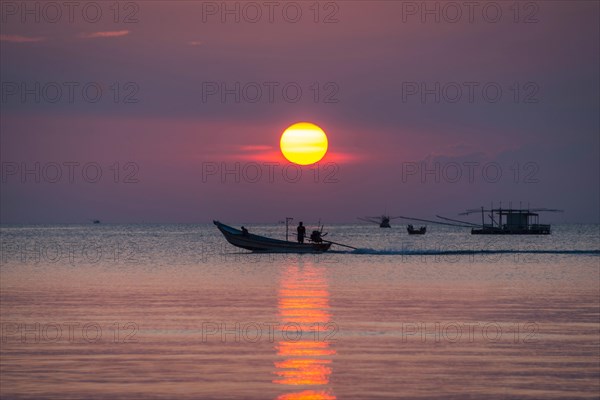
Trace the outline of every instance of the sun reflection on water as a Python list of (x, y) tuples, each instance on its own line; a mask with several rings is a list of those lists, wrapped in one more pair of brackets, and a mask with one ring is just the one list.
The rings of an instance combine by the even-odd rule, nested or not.
[[(282, 326), (293, 327), (288, 335), (281, 335), (282, 339), (276, 344), (277, 354), (282, 360), (275, 362), (276, 369), (274, 373), (277, 377), (273, 382), (280, 385), (299, 386), (309, 386), (312, 388), (279, 395), (278, 400), (333, 400), (337, 398), (332, 392), (331, 388), (327, 387), (332, 371), (332, 363), (331, 356), (335, 355), (335, 350), (331, 348), (331, 332), (328, 332), (331, 317), (330, 313), (328, 285), (322, 269), (311, 265), (293, 265), (286, 268), (281, 277), (278, 303), (279, 321)], [(295, 333), (302, 332), (301, 336)]]

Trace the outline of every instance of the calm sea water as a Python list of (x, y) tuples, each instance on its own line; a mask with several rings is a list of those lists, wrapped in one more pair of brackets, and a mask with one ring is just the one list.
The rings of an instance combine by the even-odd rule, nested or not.
[[(1, 227), (0, 314), (0, 394), (2, 398), (90, 399), (95, 398), (298, 399), (453, 398), (519, 399), (534, 398), (598, 398), (600, 391), (600, 237), (599, 225), (555, 225), (551, 236), (472, 236), (466, 229), (430, 226), (426, 236), (408, 236), (403, 225), (387, 229), (366, 225), (339, 225), (328, 227), (328, 239), (358, 247), (359, 251), (340, 247), (324, 255), (249, 254), (228, 245), (213, 225), (99, 225), (5, 226)], [(286, 234), (283, 225), (250, 226), (251, 232), (282, 238)]]

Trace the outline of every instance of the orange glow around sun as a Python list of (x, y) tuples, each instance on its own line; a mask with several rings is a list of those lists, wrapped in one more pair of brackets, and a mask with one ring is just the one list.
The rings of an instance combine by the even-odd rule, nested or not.
[(308, 165), (313, 164), (321, 160), (326, 154), (328, 147), (328, 140), (324, 131), (318, 126), (314, 124), (306, 122), (301, 122), (292, 125), (285, 130), (281, 137), (280, 144), (281, 151), (286, 159), (293, 163), (301, 165)]

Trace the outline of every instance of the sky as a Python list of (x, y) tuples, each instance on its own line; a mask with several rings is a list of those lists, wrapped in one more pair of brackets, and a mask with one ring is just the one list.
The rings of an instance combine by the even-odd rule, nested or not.
[[(449, 216), (480, 205), (564, 208), (564, 213), (541, 216), (547, 222), (600, 222), (599, 31), (600, 5), (596, 1), (472, 2), (351, 1), (203, 2), (95, 2), (0, 2), (0, 148), (1, 166), (0, 222), (5, 223), (84, 223), (94, 219), (117, 223), (203, 223), (217, 219), (234, 224), (276, 222), (290, 216), (307, 221), (332, 223), (355, 222), (357, 217), (384, 213), (428, 218), (438, 214)], [(288, 126), (303, 121), (317, 124), (328, 134), (329, 152), (317, 165), (300, 167), (287, 163), (279, 149), (279, 137)]]

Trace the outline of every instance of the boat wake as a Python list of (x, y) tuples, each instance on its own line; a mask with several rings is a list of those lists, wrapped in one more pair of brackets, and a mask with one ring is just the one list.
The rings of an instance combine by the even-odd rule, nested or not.
[(413, 255), (417, 256), (422, 255), (478, 255), (511, 254), (546, 254), (569, 255), (600, 255), (600, 250), (544, 250), (522, 249), (474, 250), (469, 249), (459, 250), (422, 249), (387, 250), (378, 250), (366, 248), (362, 248), (350, 251), (339, 251), (341, 250), (330, 251), (330, 253), (365, 255)]

